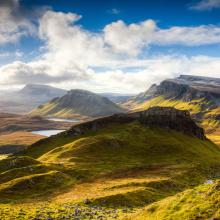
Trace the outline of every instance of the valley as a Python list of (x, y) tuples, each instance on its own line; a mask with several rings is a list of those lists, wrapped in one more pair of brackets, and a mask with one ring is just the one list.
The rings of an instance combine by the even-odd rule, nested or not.
[(22, 115), (7, 113), (0, 113), (0, 154), (14, 153), (25, 148), (29, 145), (45, 137), (47, 135), (42, 135), (33, 133), (33, 131), (42, 130), (42, 131), (47, 130), (59, 130), (63, 131), (71, 127), (76, 122), (63, 121), (61, 120), (55, 121), (40, 117), (31, 117), (26, 115)]

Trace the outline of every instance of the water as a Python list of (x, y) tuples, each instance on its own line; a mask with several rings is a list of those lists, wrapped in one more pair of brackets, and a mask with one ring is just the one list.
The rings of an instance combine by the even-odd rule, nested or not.
[(47, 119), (51, 121), (62, 122), (77, 122), (80, 120), (74, 119), (69, 119), (55, 118), (49, 118)]
[(44, 136), (49, 137), (53, 135), (55, 135), (64, 131), (66, 130), (39, 130), (37, 131), (32, 131), (31, 133), (40, 135)]

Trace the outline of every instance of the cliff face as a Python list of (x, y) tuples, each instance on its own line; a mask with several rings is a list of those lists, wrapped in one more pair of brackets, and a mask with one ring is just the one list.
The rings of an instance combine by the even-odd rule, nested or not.
[(159, 95), (163, 94), (167, 96), (167, 98), (171, 98), (173, 97), (180, 98), (186, 93), (189, 88), (189, 85), (184, 84), (180, 84), (169, 80), (166, 80), (162, 82), (161, 83), (157, 88), (155, 95)]
[[(148, 90), (136, 96), (131, 98), (127, 103), (141, 103), (153, 98), (157, 96), (163, 96), (169, 99), (180, 99), (184, 101), (190, 101), (196, 99), (204, 98), (213, 104), (213, 103), (217, 105), (220, 104), (220, 79), (206, 77), (192, 76), (185, 75), (181, 75), (177, 78), (169, 79), (163, 81), (158, 85), (153, 84)], [(126, 106), (126, 103), (122, 103), (122, 104)]]
[(169, 80), (166, 80), (162, 82), (161, 83), (157, 88), (156, 93), (155, 91), (154, 95), (163, 95), (169, 98), (181, 99), (185, 101), (190, 101), (194, 99), (204, 98), (215, 103), (219, 103), (220, 97), (220, 85), (208, 84), (196, 82), (187, 82), (186, 80), (178, 79), (173, 79)]
[(200, 139), (206, 139), (204, 133), (203, 129), (201, 128), (191, 119), (189, 111), (178, 110), (174, 108), (170, 107), (153, 107), (145, 111), (139, 112), (140, 116), (139, 115), (141, 123), (145, 124), (149, 126), (154, 126), (171, 129), (190, 135), (196, 136)]
[(220, 79), (215, 78), (195, 76), (185, 75), (180, 75), (179, 77), (162, 81), (159, 85), (154, 85), (149, 89), (147, 91), (136, 96), (124, 103), (122, 103), (123, 106), (133, 111), (144, 110), (150, 107), (157, 106), (168, 107), (172, 107), (183, 110), (189, 110), (192, 117), (208, 132), (212, 132), (220, 127)]
[(153, 107), (149, 109), (144, 111), (125, 114), (117, 114), (110, 116), (96, 119), (92, 121), (86, 122), (73, 126), (70, 130), (66, 131), (67, 136), (68, 135), (74, 136), (82, 134), (90, 130), (96, 131), (96, 130), (106, 126), (106, 125), (116, 123), (124, 124), (125, 123), (129, 123), (134, 121), (138, 121), (145, 126), (162, 128), (171, 129), (193, 136), (195, 136), (200, 139), (205, 140), (206, 138), (203, 129), (196, 125), (196, 123), (192, 120), (188, 111), (184, 111), (178, 110), (174, 108), (168, 107)]

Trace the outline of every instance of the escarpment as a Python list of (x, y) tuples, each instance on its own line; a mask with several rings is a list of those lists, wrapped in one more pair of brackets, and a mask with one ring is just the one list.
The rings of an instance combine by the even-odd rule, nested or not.
[(87, 131), (91, 130), (95, 131), (109, 124), (118, 123), (122, 124), (137, 121), (146, 126), (154, 127), (158, 127), (162, 128), (171, 129), (190, 135), (195, 136), (200, 139), (205, 140), (206, 138), (203, 129), (200, 127), (192, 120), (188, 111), (178, 110), (174, 108), (170, 107), (153, 107), (146, 110), (137, 112), (129, 113), (114, 114), (114, 115), (96, 119), (91, 121), (86, 122), (73, 126), (72, 128), (65, 132), (65, 134), (73, 136), (83, 134)]
[[(201, 140), (206, 140), (205, 134), (203, 129), (196, 124), (191, 117), (189, 112), (184, 110), (178, 110), (172, 107), (152, 107), (147, 110), (127, 113), (121, 113), (96, 119), (78, 124), (75, 125), (68, 130), (52, 136), (41, 140), (37, 142), (32, 145), (27, 149), (14, 154), (15, 155), (29, 155), (29, 154), (35, 158), (41, 154), (37, 152), (40, 146), (43, 152), (47, 152), (48, 150), (52, 149), (56, 146), (60, 146), (61, 142), (63, 144), (68, 143), (68, 141), (74, 139), (83, 135), (87, 135), (90, 131), (95, 133), (100, 130), (109, 126), (112, 127), (122, 124), (126, 124), (128, 125), (133, 122), (138, 122), (142, 125), (151, 128), (155, 128), (153, 127), (169, 130), (169, 129), (177, 131), (190, 136), (195, 137)], [(135, 137), (135, 132), (130, 134)]]

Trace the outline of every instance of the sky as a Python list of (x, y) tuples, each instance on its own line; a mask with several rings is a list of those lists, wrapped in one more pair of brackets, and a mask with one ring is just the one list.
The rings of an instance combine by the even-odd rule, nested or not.
[(84, 89), (96, 92), (108, 92), (132, 94), (144, 91), (153, 83), (160, 83), (163, 79), (177, 77), (181, 74), (199, 75), (203, 76), (220, 77), (220, 0), (181, 0), (177, 1), (157, 0), (110, 0), (106, 1), (100, 0), (0, 0), (0, 85), (1, 89), (19, 88), (27, 84), (46, 84), (66, 89)]

